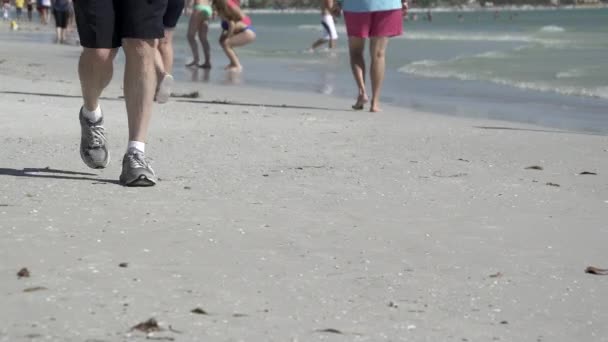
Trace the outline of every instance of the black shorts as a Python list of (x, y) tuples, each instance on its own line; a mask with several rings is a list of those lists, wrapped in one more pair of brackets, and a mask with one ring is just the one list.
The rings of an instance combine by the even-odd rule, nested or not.
[(183, 11), (185, 3), (185, 0), (168, 0), (168, 4), (163, 19), (163, 24), (165, 28), (171, 29), (175, 28), (180, 17)]
[(81, 45), (87, 48), (116, 48), (121, 46), (123, 38), (146, 39), (156, 39), (164, 37), (163, 17), (166, 9), (168, 0), (74, 0), (74, 8)]
[(55, 19), (55, 23), (57, 28), (67, 28), (69, 13), (68, 11), (60, 11), (54, 10), (53, 13)]

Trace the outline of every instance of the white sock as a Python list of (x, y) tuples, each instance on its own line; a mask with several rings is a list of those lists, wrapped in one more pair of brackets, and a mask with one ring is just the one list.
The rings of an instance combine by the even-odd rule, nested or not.
[(129, 140), (127, 152), (128, 151), (132, 149), (135, 149), (141, 152), (141, 153), (145, 153), (145, 144), (144, 142), (134, 141), (130, 141)]
[(99, 121), (102, 117), (102, 112), (100, 106), (98, 105), (96, 109), (94, 111), (90, 111), (86, 109), (86, 107), (82, 106), (82, 113), (85, 118), (94, 123)]

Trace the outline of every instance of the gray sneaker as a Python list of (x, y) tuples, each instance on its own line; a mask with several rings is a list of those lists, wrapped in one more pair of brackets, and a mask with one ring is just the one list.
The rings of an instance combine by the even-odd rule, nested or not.
[(134, 149), (131, 149), (124, 155), (122, 168), (122, 172), (120, 176), (120, 183), (126, 186), (153, 186), (157, 183), (155, 174), (149, 163), (146, 159), (144, 153)]
[(81, 128), (81, 135), (80, 154), (84, 163), (91, 168), (96, 169), (106, 168), (110, 161), (110, 155), (106, 146), (107, 140), (105, 134), (105, 130), (103, 126), (103, 117), (97, 122), (93, 123), (83, 116), (81, 107), (79, 117)]

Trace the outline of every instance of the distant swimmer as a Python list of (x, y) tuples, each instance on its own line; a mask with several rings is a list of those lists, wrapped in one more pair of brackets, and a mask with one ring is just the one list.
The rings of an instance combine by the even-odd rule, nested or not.
[(432, 15), (430, 8), (427, 12), (427, 21), (432, 22), (433, 18), (432, 19)]
[(313, 51), (328, 42), (328, 47), (331, 49), (335, 48), (338, 36), (335, 24), (334, 17), (338, 17), (341, 11), (337, 3), (333, 0), (323, 0), (321, 4), (321, 17), (322, 33), (322, 37), (315, 41), (311, 47), (311, 51)]
[(463, 14), (458, 14), (458, 21), (462, 23), (463, 21), (464, 23), (464, 18)]

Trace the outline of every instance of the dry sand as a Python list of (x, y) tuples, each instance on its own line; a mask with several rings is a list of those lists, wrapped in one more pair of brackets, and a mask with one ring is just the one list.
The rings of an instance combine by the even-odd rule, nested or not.
[[(178, 100), (156, 107), (147, 151), (161, 180), (155, 188), (126, 188), (116, 185), (126, 141), (126, 116), (123, 102), (116, 98), (121, 93), (119, 71), (103, 102), (113, 162), (105, 171), (90, 170), (81, 162), (78, 151), (80, 132), (76, 113), (81, 103), (75, 65), (78, 48), (5, 42), (0, 59), (0, 251), (0, 341), (144, 341), (147, 334), (129, 328), (154, 316), (164, 331), (150, 333), (147, 338), (170, 341), (608, 341), (608, 277), (584, 274), (585, 266), (608, 267), (608, 143), (605, 137), (502, 122), (462, 119), (387, 107), (382, 115), (348, 111), (349, 101), (321, 96), (202, 84), (177, 84), (177, 92), (201, 91), (201, 99)], [(16, 273), (26, 266), (31, 276), (19, 279)], [(234, 103), (218, 104), (211, 101), (227, 99)], [(190, 313), (198, 307), (208, 314)], [(580, 175), (584, 170), (598, 175)]]

